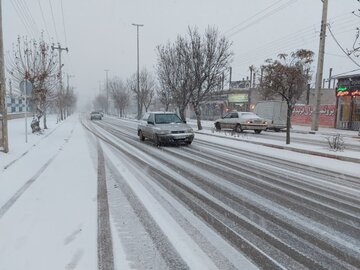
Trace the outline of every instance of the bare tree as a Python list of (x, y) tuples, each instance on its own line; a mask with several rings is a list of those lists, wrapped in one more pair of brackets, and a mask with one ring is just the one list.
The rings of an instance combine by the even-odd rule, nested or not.
[[(38, 42), (36, 39), (29, 40), (19, 37), (13, 51), (14, 55), (14, 59), (10, 59), (8, 69), (15, 82), (19, 83), (23, 80), (29, 80), (33, 86), (32, 100), (34, 104), (37, 120), (39, 121), (42, 116), (46, 115), (47, 102), (49, 97), (53, 95), (52, 91), (54, 86), (54, 81), (53, 79), (56, 75), (56, 71), (58, 66), (57, 55), (51, 48), (51, 46), (45, 42), (42, 37)], [(44, 128), (46, 128), (46, 117), (44, 117)], [(36, 129), (40, 129), (38, 125)]]
[(169, 43), (165, 46), (157, 46), (158, 56), (157, 72), (161, 88), (160, 96), (164, 103), (172, 101), (176, 104), (179, 109), (181, 118), (185, 121), (185, 109), (190, 102), (194, 109), (197, 119), (198, 129), (202, 130), (200, 104), (213, 94), (213, 93), (221, 88), (222, 77), (227, 71), (233, 55), (230, 50), (231, 44), (225, 37), (220, 36), (218, 30), (212, 27), (208, 27), (202, 37), (197, 29), (188, 27), (188, 32), (186, 37), (178, 37), (176, 41), (172, 44)]
[(155, 93), (155, 88), (156, 84), (155, 80), (152, 75), (148, 72), (146, 68), (145, 68), (141, 70), (139, 78), (139, 81), (140, 87), (138, 91), (137, 84), (137, 79), (136, 74), (133, 74), (127, 81), (127, 88), (131, 90), (135, 95), (135, 96), (137, 100), (138, 98), (140, 107), (138, 111), (139, 112), (138, 119), (140, 118), (143, 113), (144, 107), (146, 111), (147, 111), (153, 100)]
[(172, 45), (170, 42), (166, 45), (159, 45), (157, 48), (158, 58), (157, 69), (157, 73), (161, 88), (169, 91), (172, 100), (179, 110), (180, 117), (185, 121), (186, 119), (185, 111), (191, 99), (194, 88), (193, 74), (191, 74), (191, 60), (190, 55), (186, 53), (187, 41), (182, 37), (178, 36), (177, 40)]
[(208, 27), (203, 37), (202, 38), (196, 28), (188, 30), (189, 41), (186, 53), (190, 54), (192, 60), (191, 63), (191, 67), (194, 83), (194, 89), (192, 95), (191, 100), (197, 120), (198, 129), (202, 130), (200, 104), (215, 92), (221, 88), (223, 74), (226, 73), (229, 68), (233, 53), (230, 51), (231, 43), (225, 37), (221, 37), (217, 29), (210, 27)]
[(124, 115), (125, 108), (128, 106), (129, 102), (129, 94), (123, 82), (120, 78), (114, 78), (108, 81), (109, 89), (112, 98), (114, 102), (115, 106), (118, 111), (120, 117), (123, 117)]
[(107, 107), (107, 96), (103, 94), (100, 94), (96, 96), (93, 102), (94, 109), (100, 111), (105, 111)]
[(281, 96), (287, 103), (288, 108), (287, 115), (286, 144), (290, 144), (290, 138), (291, 116), (296, 102), (304, 92), (307, 84), (310, 79), (310, 71), (313, 60), (314, 52), (307, 50), (301, 49), (297, 51), (290, 54), (291, 55), (283, 54), (278, 55), (279, 60), (267, 60), (265, 65), (263, 65), (263, 76), (260, 90), (263, 96)]
[(159, 100), (165, 107), (165, 111), (168, 111), (170, 106), (173, 102), (172, 97), (170, 91), (165, 87), (167, 86), (162, 86), (158, 88), (157, 89), (157, 94), (159, 98)]
[(141, 98), (140, 100), (144, 107), (146, 112), (147, 112), (149, 107), (152, 103), (155, 94), (155, 90), (156, 84), (154, 77), (146, 70), (148, 69), (143, 69), (140, 74), (140, 80)]

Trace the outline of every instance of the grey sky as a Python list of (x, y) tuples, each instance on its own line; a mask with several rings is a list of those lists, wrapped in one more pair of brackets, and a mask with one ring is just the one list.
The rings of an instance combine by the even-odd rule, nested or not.
[[(145, 25), (140, 30), (140, 65), (153, 71), (156, 64), (155, 46), (174, 40), (178, 34), (185, 34), (188, 26), (197, 26), (202, 31), (209, 25), (214, 25), (232, 41), (235, 55), (233, 64), (233, 79), (237, 80), (247, 76), (249, 65), (259, 66), (268, 58), (275, 58), (279, 52), (290, 52), (300, 48), (309, 48), (317, 54), (318, 49), (322, 4), (321, 0), (147, 0), (62, 0), (65, 22), (66, 36), (64, 31), (61, 8), (61, 0), (4, 0), (3, 5), (3, 25), (5, 52), (8, 58), (12, 56), (11, 49), (18, 35), (32, 36), (31, 31), (38, 35), (42, 29), (47, 40), (49, 35), (54, 42), (69, 47), (69, 55), (64, 54), (64, 71), (76, 76), (71, 80), (83, 102), (87, 102), (99, 92), (99, 81), (103, 84), (105, 77), (105, 69), (109, 69), (109, 77), (117, 76), (125, 79), (136, 71), (136, 29), (131, 23), (140, 23)], [(360, 25), (360, 19), (350, 13), (360, 7), (356, 0), (329, 0), (329, 12), (328, 19), (337, 38), (344, 47), (351, 48), (355, 32), (355, 28)], [(328, 68), (333, 67), (336, 74), (359, 68), (344, 56), (329, 34), (327, 38), (324, 75), (328, 76)], [(50, 2), (53, 9), (54, 23), (52, 19)], [(24, 21), (27, 27), (35, 30), (25, 30)], [(25, 14), (31, 14), (32, 18)]]

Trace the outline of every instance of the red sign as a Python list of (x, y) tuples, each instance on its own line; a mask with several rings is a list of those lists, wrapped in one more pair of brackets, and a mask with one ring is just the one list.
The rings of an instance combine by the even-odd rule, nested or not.
[[(292, 124), (309, 125), (311, 125), (312, 120), (313, 106), (307, 105), (295, 105), (291, 120), (292, 120)], [(334, 127), (335, 123), (336, 105), (321, 105), (320, 107), (319, 124), (320, 126), (329, 127)]]
[(351, 96), (360, 96), (360, 90), (355, 90), (351, 92)]
[(350, 95), (350, 92), (348, 91), (340, 91), (336, 93), (336, 95), (337, 97), (348, 96)]

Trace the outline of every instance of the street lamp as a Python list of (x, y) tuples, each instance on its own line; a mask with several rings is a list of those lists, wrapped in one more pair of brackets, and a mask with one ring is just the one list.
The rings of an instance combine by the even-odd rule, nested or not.
[(140, 117), (140, 88), (139, 71), (139, 27), (145, 26), (142, 24), (137, 24), (133, 23), (132, 25), (136, 27), (137, 29), (137, 119), (140, 119), (141, 115)]
[(108, 83), (108, 74), (109, 70), (107, 69), (103, 70), (106, 72), (106, 103), (107, 101), (106, 106), (106, 113), (109, 114), (109, 98)]

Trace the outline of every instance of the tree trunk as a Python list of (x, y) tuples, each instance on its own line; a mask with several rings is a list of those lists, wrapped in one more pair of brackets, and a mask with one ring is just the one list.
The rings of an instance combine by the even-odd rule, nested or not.
[(290, 134), (291, 122), (292, 108), (288, 103), (287, 115), (286, 132), (286, 144), (290, 144)]
[(180, 117), (183, 121), (186, 121), (186, 114), (185, 113), (186, 107), (179, 107), (179, 111)]
[(196, 115), (198, 130), (202, 130), (201, 117), (201, 113), (198, 103), (197, 105), (193, 104), (194, 108), (195, 115)]
[(44, 110), (43, 117), (43, 123), (44, 129), (48, 129), (47, 124), (47, 115), (46, 110)]

